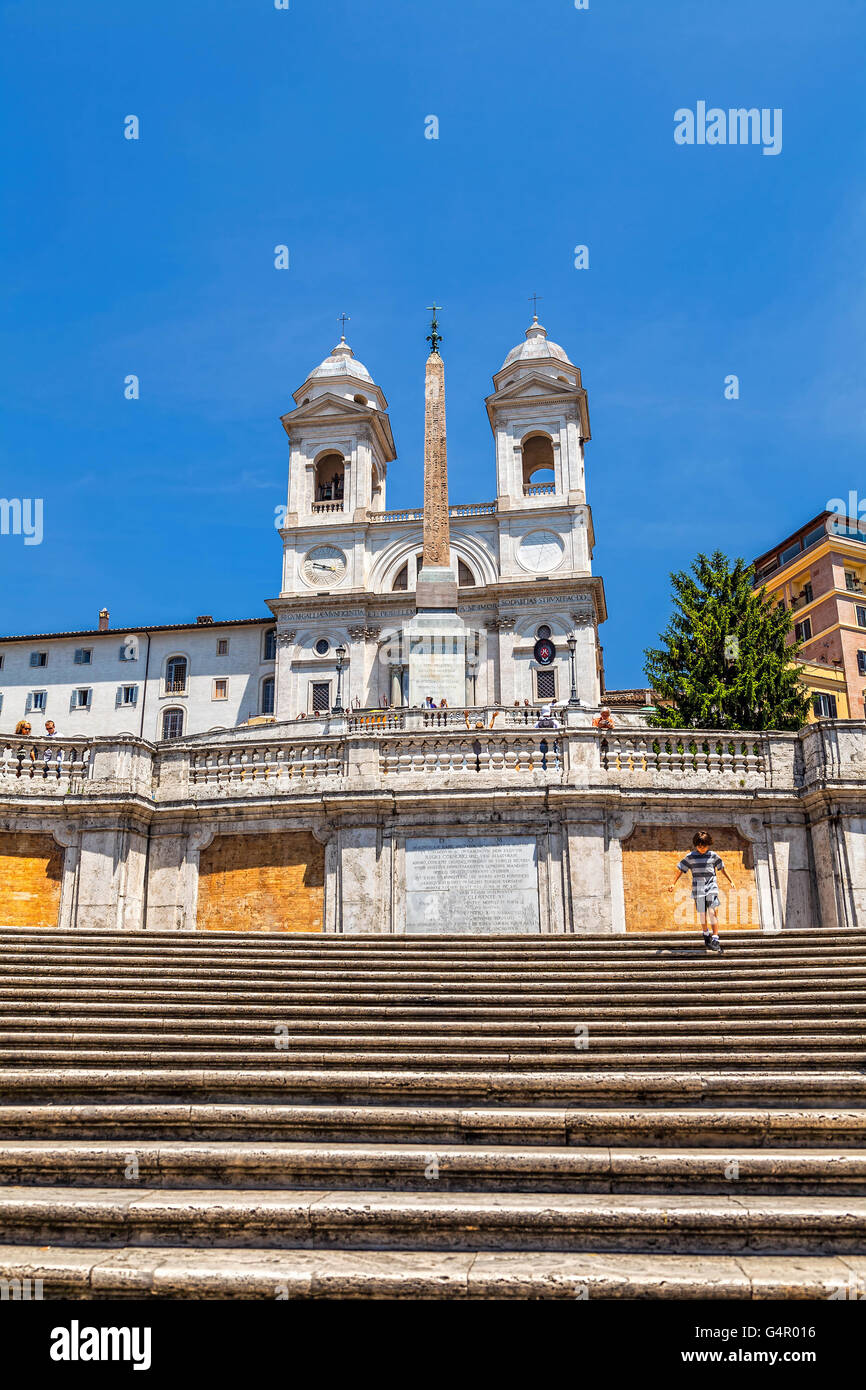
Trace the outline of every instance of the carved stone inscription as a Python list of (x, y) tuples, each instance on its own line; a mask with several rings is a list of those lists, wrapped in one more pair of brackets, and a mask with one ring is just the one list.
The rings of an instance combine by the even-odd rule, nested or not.
[(537, 856), (537, 843), (532, 837), (463, 837), (449, 836), (408, 838), (405, 847), (406, 877), (407, 933), (424, 934), (528, 934), (540, 932)]

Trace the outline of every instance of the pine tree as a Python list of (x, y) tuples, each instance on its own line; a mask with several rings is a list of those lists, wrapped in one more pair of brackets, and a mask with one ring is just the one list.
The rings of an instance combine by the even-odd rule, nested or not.
[(650, 721), (658, 726), (740, 730), (798, 730), (806, 720), (810, 701), (795, 662), (802, 644), (788, 641), (792, 627), (791, 613), (767, 599), (766, 590), (753, 591), (754, 569), (739, 558), (733, 563), (717, 550), (710, 558), (700, 553), (692, 563), (691, 574), (683, 571), (672, 574), (674, 613), (660, 640), (665, 646), (646, 650), (645, 673), (657, 696), (657, 712)]

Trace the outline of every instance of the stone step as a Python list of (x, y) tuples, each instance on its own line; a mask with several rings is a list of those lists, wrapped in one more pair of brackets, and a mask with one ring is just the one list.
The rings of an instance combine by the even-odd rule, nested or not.
[(374, 1190), (245, 1190), (37, 1187), (0, 1185), (0, 1243), (95, 1245), (194, 1244), (225, 1247), (308, 1248), (331, 1245), (354, 1249), (598, 1251), (675, 1251), (679, 1253), (860, 1254), (866, 1242), (866, 1198), (855, 1196), (788, 1196), (640, 1194), (382, 1192)]
[[(197, 1019), (182, 1030), (180, 1019), (133, 1019), (120, 1015), (96, 1018), (77, 1016), (43, 1017), (36, 1015), (0, 1016), (0, 1041), (7, 1045), (39, 1040), (43, 1047), (69, 1042), (85, 1045), (108, 1040), (140, 1044), (246, 1047), (258, 1040), (274, 1047), (275, 1029), (289, 1026), (260, 1015), (251, 1019)], [(393, 1047), (393, 1040), (421, 1040), (426, 1045), (484, 1047), (574, 1047), (575, 1027), (584, 1026), (565, 1019), (558, 1022), (495, 1022), (468, 1017), (460, 1020), (424, 1019), (395, 1021), (339, 1019), (292, 1019), (291, 1042), (319, 1042), (324, 1047)], [(862, 1015), (836, 1020), (830, 1007), (822, 1018), (803, 1020), (719, 1019), (712, 1035), (715, 1044), (728, 1037), (747, 1047), (786, 1047), (793, 1037), (799, 1045), (866, 1047)], [(589, 1029), (592, 1045), (616, 1047), (703, 1047), (709, 1037), (689, 1019), (635, 1019), (595, 1021)]]
[[(747, 990), (768, 986), (789, 988), (818, 987), (834, 981), (850, 989), (866, 989), (866, 967), (822, 965), (796, 967), (734, 966), (727, 955), (717, 956), (702, 949), (692, 969), (588, 971), (467, 971), (340, 970), (332, 975), (320, 970), (268, 970), (269, 989), (290, 995), (322, 989), (337, 995), (386, 987), (391, 992), (399, 989), (468, 992), (564, 993), (600, 994), (606, 985), (640, 988), (648, 993), (681, 988)], [(55, 991), (71, 985), (82, 989), (109, 988), (116, 984), (126, 989), (149, 989), (154, 982), (177, 989), (231, 989), (241, 993), (261, 989), (262, 971), (166, 968), (110, 967), (103, 963), (99, 970), (90, 969), (83, 981), (81, 967), (57, 967), (44, 971), (0, 966), (0, 989), (43, 987)]]
[[(234, 947), (215, 949), (195, 944), (171, 947), (101, 945), (91, 949), (75, 946), (73, 937), (68, 945), (3, 945), (3, 964), (18, 969), (39, 969), (43, 966), (104, 966), (108, 960), (120, 969), (169, 967), (187, 969), (317, 969), (333, 974), (339, 970), (434, 969), (446, 973), (473, 967), (484, 970), (566, 969), (588, 974), (597, 969), (635, 969), (638, 965), (652, 971), (687, 966), (704, 954), (701, 933), (685, 933), (676, 947), (655, 948), (648, 944), (638, 952), (548, 946), (534, 955), (508, 949), (492, 952), (468, 948), (436, 952), (383, 949), (361, 951), (348, 947), (336, 951), (315, 946), (304, 949), (237, 952)], [(863, 965), (866, 961), (866, 941), (829, 948), (786, 944), (782, 941), (765, 945), (723, 931), (723, 939), (730, 948), (731, 965), (777, 967), (808, 965)]]
[(132, 1141), (158, 1139), (346, 1141), (406, 1143), (519, 1144), (530, 1146), (661, 1146), (729, 1148), (866, 1148), (866, 1109), (629, 1108), (625, 1109), (512, 1108), (472, 1109), (407, 1105), (296, 1105), (284, 1103), (209, 1104), (204, 1102), (155, 1104), (142, 1099), (134, 1103), (63, 1104), (49, 1101), (36, 1105), (0, 1105), (0, 1138), (45, 1139), (53, 1136)]
[(0, 1150), (0, 1185), (59, 1185), (90, 1188), (124, 1186), (126, 1190), (191, 1188), (292, 1191), (307, 1188), (430, 1192), (666, 1193), (850, 1196), (866, 1196), (866, 1151), (838, 1149), (804, 1150), (766, 1149), (758, 1153), (742, 1150), (733, 1156), (724, 1149), (565, 1147), (482, 1146), (405, 1144), (206, 1141), (135, 1142), (134, 1148), (114, 1141), (54, 1140), (5, 1142)]
[[(400, 1005), (471, 1010), (496, 1007), (508, 1009), (532, 1006), (538, 1008), (609, 1007), (611, 991), (584, 992), (570, 989), (559, 991), (490, 992), (483, 994), (464, 994), (454, 989), (393, 991), (383, 989), (340, 996), (338, 991), (317, 992), (217, 991), (202, 987), (198, 990), (158, 990), (90, 989), (82, 985), (52, 991), (54, 1001), (75, 1007), (86, 1002), (113, 1003), (115, 1008), (136, 1002), (161, 1007), (166, 1003), (231, 1005), (246, 1004), (274, 1009), (305, 1006), (315, 1009), (335, 1006), (339, 998), (340, 1007)], [(786, 1003), (805, 1003), (826, 1009), (837, 997), (841, 1003), (866, 1004), (866, 990), (845, 987), (844, 982), (837, 981), (821, 990), (804, 986), (802, 990), (783, 989), (756, 991), (728, 990), (727, 1001), (742, 1007), (755, 1003), (775, 1004), (778, 1014), (784, 1014)], [(615, 995), (619, 1008), (676, 1007), (684, 1003), (724, 1006), (725, 992), (705, 986), (693, 991), (636, 991), (617, 988)], [(45, 990), (23, 988), (0, 990), (0, 1010), (45, 997)]]
[[(316, 1005), (292, 1003), (281, 1007), (280, 1017), (307, 1027), (313, 1019), (325, 1029), (345, 1021), (346, 1025), (398, 1030), (425, 1027), (460, 1028), (468, 1024), (493, 1029), (527, 1025), (555, 1029), (574, 1029), (574, 1009), (563, 1001), (554, 1006), (478, 1006), (471, 1008), (415, 1004), (350, 1006), (342, 1002)], [(740, 1004), (735, 1001), (713, 1001), (701, 1005), (581, 1006), (582, 1021), (601, 1020), (626, 1031), (633, 1020), (638, 1025), (727, 1021), (728, 1026), (786, 1028), (838, 1023), (839, 1027), (860, 1027), (866, 1012), (862, 1004), (829, 1000), (824, 994), (813, 1001), (786, 1002), (783, 1016), (774, 1004)], [(86, 1000), (42, 1000), (32, 1003), (7, 1000), (2, 1004), (4, 1022), (13, 1027), (25, 1026), (31, 1019), (64, 1022), (69, 1018), (93, 1026), (115, 1019), (140, 1027), (163, 1022), (172, 1027), (189, 1022), (197, 1028), (231, 1026), (259, 1027), (264, 1010), (260, 1005), (215, 1002), (198, 1004), (159, 1001), (158, 1006), (141, 1001), (119, 1003), (113, 999), (97, 1002)]]
[(275, 1038), (257, 1048), (172, 1048), (151, 1044), (147, 1047), (127, 1046), (112, 1040), (100, 1047), (75, 1045), (66, 1047), (0, 1045), (0, 1067), (121, 1067), (150, 1065), (242, 1069), (255, 1067), (291, 1071), (297, 1068), (331, 1068), (338, 1066), (361, 1071), (401, 1067), (482, 1070), (500, 1067), (516, 1070), (534, 1070), (549, 1066), (564, 1070), (606, 1070), (624, 1066), (656, 1070), (672, 1067), (704, 1069), (723, 1048), (725, 1065), (742, 1069), (765, 1068), (786, 1062), (803, 1070), (863, 1072), (864, 1052), (862, 1046), (779, 1046), (749, 1050), (736, 1039), (721, 1037), (701, 1041), (698, 1049), (689, 1051), (676, 1044), (638, 1050), (617, 1046), (616, 1050), (552, 1048), (463, 1050), (451, 1046), (446, 1039), (439, 1048), (405, 1047), (391, 1051), (366, 1042), (363, 1048), (276, 1046)]
[[(178, 947), (204, 945), (209, 949), (309, 949), (314, 946), (326, 950), (427, 950), (433, 953), (449, 949), (536, 951), (568, 945), (577, 950), (600, 948), (612, 950), (638, 951), (661, 943), (676, 944), (687, 934), (682, 931), (617, 934), (577, 932), (562, 936), (516, 936), (512, 933), (478, 935), (455, 934), (384, 936), (378, 934), (345, 936), (310, 933), (223, 931), (206, 935), (155, 930), (123, 932), (81, 928), (71, 932), (56, 928), (16, 927), (0, 924), (0, 944), (20, 942), (87, 945), (104, 943), (110, 945), (147, 943), (154, 946)], [(776, 943), (821, 945), (866, 944), (866, 930), (810, 928), (769, 933), (731, 928), (730, 935), (744, 941), (759, 941), (772, 948)]]
[(492, 1105), (525, 1105), (684, 1106), (781, 1107), (866, 1106), (866, 1073), (862, 1070), (827, 1072), (785, 1070), (747, 1071), (723, 1069), (649, 1071), (637, 1068), (600, 1071), (476, 1071), (396, 1068), (389, 1070), (308, 1069), (169, 1068), (149, 1067), (0, 1068), (0, 1104), (63, 1098), (67, 1102), (90, 1102), (109, 1094), (116, 1100), (168, 1100), (249, 1101), (258, 1095), (296, 1105), (315, 1101), (345, 1104), (434, 1104), (472, 1100)]
[(555, 1254), (472, 1250), (466, 1252), (325, 1250), (222, 1249), (163, 1246), (113, 1250), (64, 1246), (4, 1245), (0, 1247), (0, 1279), (41, 1281), (41, 1295), (47, 1299), (106, 1300), (135, 1299), (403, 1299), (407, 1300), (598, 1299), (804, 1300), (861, 1298), (866, 1282), (866, 1258), (860, 1256), (681, 1255), (598, 1252)]

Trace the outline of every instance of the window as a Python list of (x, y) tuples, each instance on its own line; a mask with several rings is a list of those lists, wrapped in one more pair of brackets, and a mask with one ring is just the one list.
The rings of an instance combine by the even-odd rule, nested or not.
[(780, 563), (782, 566), (799, 554), (801, 549), (799, 540), (797, 540), (783, 550), (780, 555)]
[(803, 542), (803, 548), (806, 549), (817, 543), (824, 538), (826, 534), (825, 528), (822, 524), (805, 535)]
[(862, 582), (855, 571), (844, 571), (846, 589), (850, 592), (862, 592)]
[(265, 678), (262, 683), (261, 704), (261, 713), (264, 715), (272, 715), (274, 712), (274, 703), (275, 683), (273, 675)]
[(182, 655), (170, 658), (166, 666), (165, 693), (185, 693), (187, 686), (187, 660)]
[(551, 628), (547, 625), (542, 625), (537, 629), (536, 634), (537, 640), (546, 640), (550, 639), (552, 635)]
[(861, 675), (866, 675), (866, 650), (858, 650), (857, 657), (858, 673)]
[(330, 650), (330, 642), (325, 638), (319, 638), (314, 645), (314, 650), (318, 656), (325, 656)]
[(72, 691), (70, 706), (71, 710), (78, 709), (88, 709), (91, 707), (92, 695), (92, 688), (77, 688)]
[(45, 712), (47, 705), (47, 690), (35, 690), (28, 693), (26, 704), (27, 711)]
[(408, 590), (408, 562), (401, 567), (396, 576), (393, 583), (393, 591), (404, 591)]
[(860, 605), (856, 605), (856, 616), (857, 622), (860, 627), (866, 628), (866, 606)]
[(536, 700), (541, 701), (556, 700), (556, 673), (553, 669), (536, 670)]
[(30, 653), (30, 667), (45, 667), (47, 664), (47, 652), (43, 651), (35, 651)]
[(0, 669), (2, 669), (4, 661), (4, 655), (0, 653)]
[(224, 678), (214, 680), (213, 685), (213, 693), (212, 698), (215, 700), (224, 700), (228, 698), (228, 680)]
[(811, 639), (812, 633), (811, 619), (807, 618), (795, 624), (795, 636), (797, 641), (804, 642)]
[(313, 713), (323, 713), (329, 711), (331, 702), (330, 699), (330, 682), (321, 682), (315, 681), (311, 683), (311, 709)]
[(814, 712), (817, 718), (828, 718), (835, 719), (837, 716), (837, 701), (834, 695), (823, 693), (814, 693), (813, 706)]
[(265, 631), (264, 642), (264, 651), (263, 660), (268, 662), (276, 659), (276, 630), (272, 628)]
[(227, 655), (229, 650), (229, 641), (227, 638), (217, 639), (217, 648), (216, 646), (217, 655)]
[(92, 649), (76, 649), (74, 658), (75, 664), (92, 664)]
[(138, 686), (134, 684), (129, 684), (118, 687), (116, 702), (118, 706), (122, 706), (129, 707), (137, 704)]
[(811, 581), (807, 581), (804, 586), (802, 593), (803, 601), (807, 604), (812, 602), (814, 597), (813, 588)]
[(458, 559), (458, 587), (470, 587), (475, 586), (475, 578), (470, 568), (462, 559)]
[(167, 740), (180, 738), (183, 733), (184, 713), (183, 709), (168, 708), (163, 711), (162, 718), (162, 739)]

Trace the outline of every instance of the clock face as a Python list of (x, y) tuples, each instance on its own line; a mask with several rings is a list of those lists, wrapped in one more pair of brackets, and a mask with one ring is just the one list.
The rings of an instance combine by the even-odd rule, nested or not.
[(325, 544), (314, 547), (308, 552), (302, 563), (302, 572), (305, 579), (312, 587), (319, 589), (333, 586), (339, 583), (346, 574), (347, 564), (345, 554), (336, 546)]
[(524, 538), (519, 548), (519, 558), (524, 567), (536, 573), (545, 574), (559, 567), (562, 561), (564, 550), (563, 542), (557, 533), (547, 530), (540, 530), (531, 533)]

